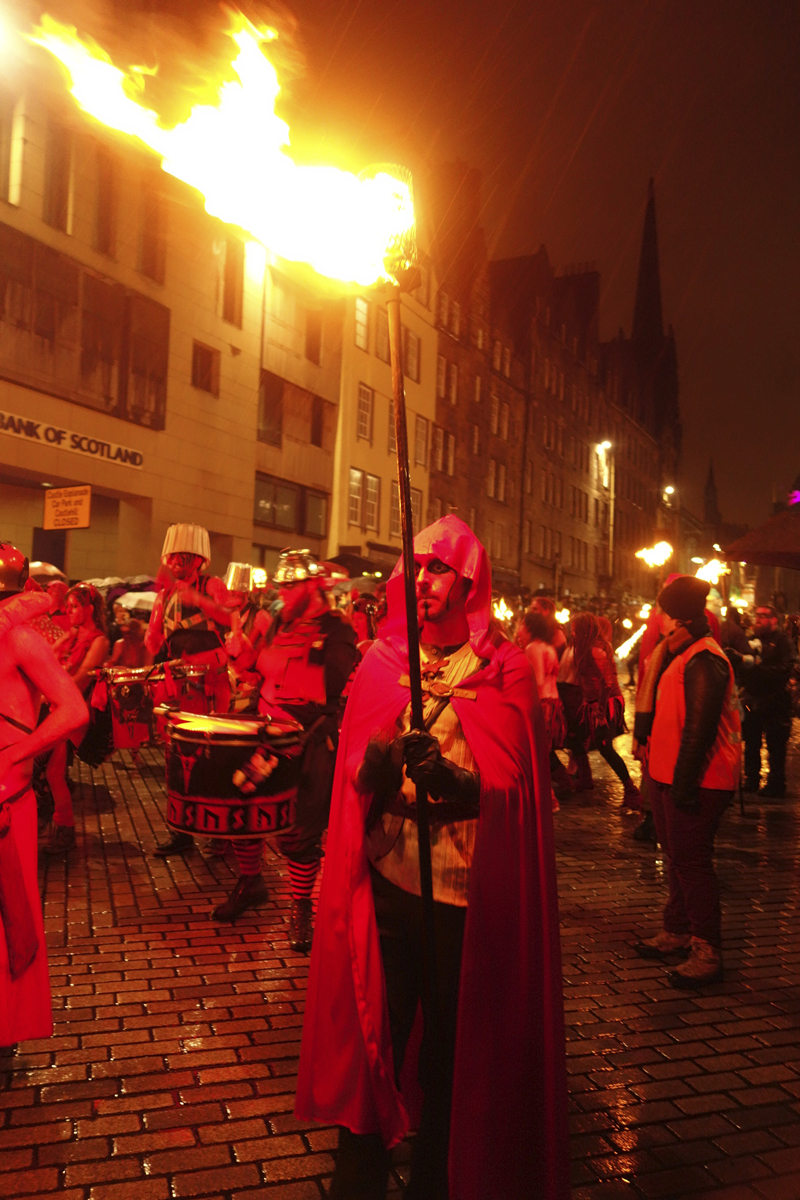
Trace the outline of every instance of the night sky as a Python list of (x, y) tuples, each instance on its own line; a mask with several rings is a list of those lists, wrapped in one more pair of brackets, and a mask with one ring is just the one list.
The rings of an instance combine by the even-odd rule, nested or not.
[[(286, 90), (286, 115), (299, 157), (358, 169), (372, 161), (397, 161), (412, 167), (461, 158), (483, 172), (486, 229), (493, 257), (535, 252), (543, 242), (557, 267), (592, 261), (602, 273), (601, 336), (630, 331), (641, 228), (649, 176), (655, 179), (665, 319), (676, 328), (684, 435), (681, 493), (684, 504), (701, 515), (703, 483), (712, 456), (725, 520), (760, 523), (800, 470), (800, 169), (800, 4), (777, 0), (484, 0), (293, 0), (280, 17), (284, 28), (294, 23), (297, 69)], [(220, 10), (208, 0), (126, 0), (126, 36), (130, 38), (132, 8), (198, 31), (201, 11), (219, 29)], [(50, 11), (77, 14), (76, 4), (56, 2)]]

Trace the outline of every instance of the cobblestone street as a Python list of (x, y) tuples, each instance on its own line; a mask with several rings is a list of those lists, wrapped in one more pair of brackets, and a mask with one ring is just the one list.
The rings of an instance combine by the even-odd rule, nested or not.
[[(232, 927), (211, 925), (208, 914), (234, 879), (231, 862), (192, 854), (164, 861), (151, 856), (164, 808), (161, 757), (146, 751), (139, 769), (120, 753), (93, 775), (81, 765), (76, 803), (79, 847), (67, 863), (47, 861), (42, 875), (56, 1026), (53, 1039), (25, 1045), (1, 1063), (0, 1198), (58, 1196), (60, 1200), (160, 1200), (189, 1197), (241, 1200), (320, 1200), (331, 1171), (335, 1131), (299, 1125), (292, 1113), (307, 961), (290, 950), (287, 939), (288, 884), (279, 858), (266, 851), (270, 902)], [(723, 890), (726, 982), (695, 996), (676, 992), (664, 982), (665, 968), (636, 958), (630, 943), (656, 930), (665, 884), (661, 853), (630, 839), (637, 819), (620, 811), (621, 786), (595, 754), (596, 791), (567, 801), (556, 816), (570, 1072), (574, 1200), (715, 1196), (716, 1200), (794, 1200), (800, 1196), (800, 951), (798, 944), (798, 804), (747, 800), (744, 816), (736, 803), (723, 820), (716, 857)], [(790, 793), (798, 795), (800, 757), (795, 736), (789, 773)]]

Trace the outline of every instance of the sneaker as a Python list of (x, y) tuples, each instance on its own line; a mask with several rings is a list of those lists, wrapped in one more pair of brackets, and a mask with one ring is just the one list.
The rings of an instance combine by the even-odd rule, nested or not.
[(313, 934), (313, 905), (311, 899), (298, 899), (293, 901), (290, 919), (290, 942), (292, 949), (300, 953), (308, 953), (311, 946)]
[(49, 840), (42, 849), (45, 854), (53, 856), (63, 856), (76, 847), (76, 834), (74, 826), (54, 824)]
[(193, 848), (194, 846), (194, 840), (192, 836), (186, 833), (173, 831), (165, 841), (158, 843), (154, 851), (154, 856), (167, 857), (173, 854), (181, 854)]
[(683, 989), (695, 989), (718, 983), (723, 977), (721, 950), (702, 939), (692, 936), (690, 954), (684, 963), (668, 973), (668, 980), (672, 986)]
[(210, 919), (234, 923), (237, 917), (249, 908), (254, 907), (266, 901), (269, 894), (260, 873), (256, 875), (244, 875), (239, 878), (229, 897), (222, 903), (213, 909)]
[(634, 945), (634, 949), (638, 956), (645, 959), (653, 959), (662, 961), (669, 957), (677, 955), (686, 957), (689, 953), (692, 940), (689, 934), (679, 935), (671, 933), (665, 930), (660, 930), (654, 937), (640, 941)]
[(643, 808), (641, 794), (639, 789), (630, 779), (624, 783), (624, 787), (622, 807), (624, 808), (641, 812)]

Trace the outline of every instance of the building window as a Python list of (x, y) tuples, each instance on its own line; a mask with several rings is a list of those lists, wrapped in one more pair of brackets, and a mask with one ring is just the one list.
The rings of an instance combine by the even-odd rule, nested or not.
[(370, 531), (379, 531), (380, 491), (380, 478), (370, 474), (366, 474), (365, 482), (364, 527)]
[(405, 375), (415, 382), (419, 382), (420, 376), (420, 338), (404, 326), (402, 332), (403, 366)]
[(311, 399), (311, 419), (310, 440), (311, 444), (317, 447), (322, 447), (323, 443), (324, 425), (324, 407), (325, 403), (322, 397), (312, 394)]
[(305, 509), (304, 532), (312, 536), (323, 538), (327, 535), (327, 511), (328, 499), (326, 495), (306, 490), (305, 495)]
[(449, 433), (446, 435), (447, 439), (447, 471), (448, 475), (453, 476), (455, 472), (455, 436)]
[(102, 142), (96, 145), (96, 187), (94, 244), (97, 251), (110, 257), (115, 254), (119, 188), (118, 183), (118, 163), (115, 155)]
[(507, 402), (503, 402), (500, 411), (500, 435), (502, 439), (507, 441), (509, 437), (509, 406)]
[(450, 363), (448, 373), (448, 397), (451, 405), (456, 405), (458, 397), (458, 366), (454, 363)]
[(499, 463), (497, 468), (496, 493), (496, 498), (500, 503), (505, 503), (506, 497), (506, 467), (504, 463)]
[(258, 426), (258, 440), (280, 448), (282, 443), (283, 398), (284, 382), (279, 376), (262, 369), (259, 390)]
[(495, 340), (493, 346), (493, 369), (498, 372), (501, 370), (502, 360), (502, 346), (500, 340)]
[(438, 295), (437, 312), (437, 320), (439, 325), (446, 329), (448, 321), (449, 303), (447, 294), (441, 290)]
[[(364, 351), (368, 351), (369, 339), (369, 302), (358, 296), (355, 301), (355, 345)], [(388, 343), (388, 320), (386, 326), (386, 334)], [(386, 318), (386, 312), (383, 317)]]
[(272, 526), (281, 530), (294, 532), (298, 530), (300, 488), (296, 485), (267, 476), (257, 475), (255, 485), (254, 519), (256, 523)]
[(525, 493), (529, 495), (532, 494), (533, 488), (533, 463), (528, 459), (525, 463), (524, 472), (524, 487)]
[(460, 335), (461, 310), (460, 305), (457, 301), (453, 300), (450, 309), (450, 331), (457, 339)]
[(523, 552), (527, 554), (531, 554), (531, 543), (532, 525), (530, 519), (525, 519), (523, 523)]
[(486, 490), (487, 494), (490, 498), (494, 498), (496, 489), (496, 481), (497, 465), (495, 460), (490, 458), (488, 464)]
[(434, 464), (437, 471), (442, 471), (444, 463), (444, 447), (445, 435), (444, 431), (441, 427), (436, 426), (434, 432)]
[(323, 315), (321, 310), (306, 309), (305, 356), (307, 360), (316, 365), (320, 365), (321, 357)]
[(563, 479), (560, 477), (556, 477), (555, 481), (554, 496), (554, 502), (555, 506), (562, 510), (563, 506)]
[(564, 458), (564, 431), (563, 426), (559, 425), (557, 428), (556, 449), (560, 457)]
[(503, 365), (502, 367), (503, 373), (506, 378), (510, 377), (511, 357), (511, 352), (509, 347), (505, 347), (503, 351)]
[(473, 532), (475, 528), (476, 514), (476, 509), (474, 506), (469, 508), (468, 513), (468, 523)]
[(0, 86), (0, 199), (9, 201), (11, 164), (14, 122), (14, 112), (15, 106), (14, 97), (11, 92)]
[(390, 349), (388, 315), (386, 309), (379, 308), (377, 312), (376, 325), (376, 354), (379, 359), (386, 363), (390, 363)]
[(472, 429), (472, 452), (474, 455), (478, 455), (480, 451), (480, 432), (478, 424), (473, 424)]
[(43, 205), (43, 220), (52, 227), (67, 233), (71, 233), (73, 180), (72, 173), (72, 135), (70, 131), (52, 119), (48, 124), (45, 154), (45, 175)]
[(139, 261), (139, 269), (142, 274), (159, 284), (163, 284), (165, 277), (166, 243), (166, 201), (159, 189), (159, 181), (152, 177), (143, 183), (141, 206), (141, 227)]
[(193, 345), (191, 381), (193, 387), (210, 393), (215, 396), (219, 396), (220, 358), (219, 351), (195, 341)]
[(225, 256), (223, 286), (223, 320), (239, 328), (242, 327), (244, 277), (244, 261), (245, 251), (244, 244), (240, 238), (228, 235), (225, 240)]
[(363, 500), (364, 472), (351, 468), (349, 473), (348, 524), (361, 527)]
[(358, 397), (357, 422), (357, 438), (372, 443), (373, 433), (374, 390), (359, 382)]
[(498, 395), (492, 391), (491, 398), (490, 421), (490, 430), (493, 435), (497, 435), (499, 426), (499, 418), (500, 404)]
[(479, 404), (481, 400), (481, 389), (482, 385), (480, 376), (476, 374), (474, 382), (474, 401)]
[[(399, 494), (399, 486), (397, 481), (392, 481), (390, 499), (390, 537), (402, 537), (402, 529)], [(422, 509), (422, 491), (414, 487), (410, 488), (412, 520), (413, 528), (415, 533), (421, 529)]]
[(415, 423), (415, 464), (427, 467), (428, 451), (428, 435), (429, 423), (427, 419), (416, 414)]
[(439, 355), (437, 359), (437, 374), (436, 393), (438, 398), (444, 398), (446, 393), (447, 362), (444, 356)]

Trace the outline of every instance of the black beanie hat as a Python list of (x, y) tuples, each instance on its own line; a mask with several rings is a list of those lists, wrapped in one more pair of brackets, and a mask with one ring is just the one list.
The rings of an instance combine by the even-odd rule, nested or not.
[(710, 583), (694, 576), (680, 575), (660, 591), (657, 602), (661, 609), (669, 616), (679, 621), (686, 623), (703, 615), (707, 595), (710, 589)]

